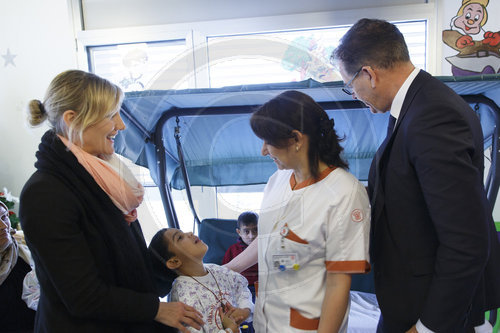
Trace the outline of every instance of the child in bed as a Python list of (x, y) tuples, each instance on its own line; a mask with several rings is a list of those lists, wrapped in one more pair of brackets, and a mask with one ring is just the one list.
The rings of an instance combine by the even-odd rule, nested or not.
[(193, 332), (203, 332), (207, 333), (230, 332), (234, 333), (239, 332), (238, 325), (249, 318), (253, 310), (252, 296), (247, 287), (247, 280), (241, 275), (221, 266), (213, 264), (204, 264), (203, 259), (208, 249), (207, 245), (192, 233), (186, 233), (176, 228), (166, 228), (157, 232), (152, 239), (148, 248), (156, 275), (171, 275), (173, 271), (178, 276), (175, 280), (170, 294), (172, 301), (179, 301), (194, 307), (203, 314), (205, 323), (200, 331), (189, 328)]

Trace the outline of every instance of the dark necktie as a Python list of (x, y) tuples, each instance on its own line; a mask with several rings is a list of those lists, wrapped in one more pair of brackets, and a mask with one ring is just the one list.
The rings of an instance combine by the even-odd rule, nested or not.
[[(396, 122), (396, 118), (390, 115), (387, 131), (386, 137), (378, 149), (375, 156), (375, 173), (376, 173), (372, 196), (371, 201), (371, 207), (375, 212), (380, 211), (380, 207), (375, 210), (375, 205), (380, 184), (381, 179), (380, 172), (380, 167), (379, 165), (381, 157), (392, 134), (394, 130), (394, 127)], [(376, 255), (374, 251), (375, 235), (375, 229), (376, 219), (378, 218), (378, 214), (372, 214), (372, 225), (370, 231), (370, 256), (374, 262)]]
[(387, 135), (385, 140), (386, 142), (392, 133), (394, 129), (395, 124), (397, 119), (393, 116), (391, 114), (389, 120), (388, 124)]
[(377, 196), (378, 188), (380, 185), (380, 170), (379, 165), (380, 159), (391, 136), (394, 130), (394, 128), (397, 118), (393, 117), (391, 114), (388, 123), (387, 132), (386, 137), (378, 149), (375, 156), (376, 175), (373, 196), (371, 201), (372, 207), (375, 203), (375, 200)]

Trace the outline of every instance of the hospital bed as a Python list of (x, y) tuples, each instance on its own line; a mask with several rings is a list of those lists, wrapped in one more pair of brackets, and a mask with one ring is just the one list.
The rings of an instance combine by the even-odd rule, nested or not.
[[(345, 135), (344, 156), (349, 162), (351, 172), (362, 181), (366, 181), (371, 161), (379, 145), (384, 138), (388, 115), (373, 115), (363, 104), (342, 93), (342, 81), (322, 83), (311, 80), (299, 82), (238, 86), (210, 89), (168, 90), (151, 90), (127, 93), (122, 108), (122, 115), (127, 128), (116, 137), (115, 146), (117, 152), (138, 164), (148, 168), (154, 181), (159, 188), (169, 227), (180, 227), (172, 197), (172, 189), (186, 189), (187, 197), (201, 237), (205, 229), (227, 237), (225, 245), (234, 242), (230, 232), (219, 232), (224, 229), (217, 219), (213, 220), (210, 229), (199, 220), (190, 195), (190, 186), (242, 186), (252, 184), (264, 184), (276, 168), (272, 160), (260, 155), (261, 141), (253, 134), (249, 125), (250, 114), (259, 106), (285, 90), (298, 90), (312, 96), (335, 120), (335, 127), (340, 137)], [(479, 117), (483, 128), (486, 167), (485, 186), (489, 200), (494, 207), (500, 183), (500, 166), (498, 162), (500, 134), (500, 74), (469, 77), (438, 77), (467, 101)], [(353, 288), (350, 318), (349, 332), (373, 332), (379, 316), (371, 275), (353, 277)], [(496, 311), (486, 314), (497, 330), (499, 325)], [(210, 248), (214, 247), (214, 240), (208, 240)]]

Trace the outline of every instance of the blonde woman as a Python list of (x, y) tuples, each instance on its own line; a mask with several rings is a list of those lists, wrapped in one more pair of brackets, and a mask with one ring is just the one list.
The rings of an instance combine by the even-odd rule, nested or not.
[(52, 128), (42, 137), (37, 154), (36, 171), (25, 185), (21, 194), (20, 217), (27, 243), (32, 253), (41, 287), (41, 293), (35, 323), (35, 332), (170, 332), (175, 327), (187, 333), (187, 326), (199, 327), (202, 323), (200, 314), (192, 308), (181, 303), (160, 302), (155, 289), (150, 266), (145, 258), (146, 247), (136, 210), (142, 200), (143, 188), (114, 154), (113, 140), (117, 133), (126, 128), (119, 113), (123, 95), (119, 87), (93, 74), (76, 70), (70, 70), (55, 76), (48, 89), (44, 101), (32, 100), (29, 105), (31, 125), (35, 126), (48, 119)]

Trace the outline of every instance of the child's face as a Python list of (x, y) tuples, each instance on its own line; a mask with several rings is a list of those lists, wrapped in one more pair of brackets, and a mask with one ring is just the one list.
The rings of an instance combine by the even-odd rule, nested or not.
[(248, 245), (257, 238), (258, 228), (257, 229), (257, 224), (250, 224), (248, 225), (242, 225), (241, 228), (237, 228), (236, 230), (239, 236), (240, 236), (244, 243)]
[(203, 258), (206, 253), (209, 247), (201, 240), (191, 232), (185, 233), (181, 230), (172, 228), (165, 231), (164, 236), (168, 245), (168, 250), (176, 256), (183, 260), (188, 259), (192, 260), (194, 259), (198, 260)]

